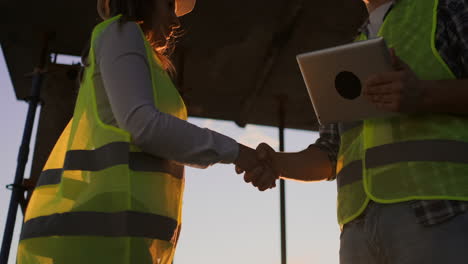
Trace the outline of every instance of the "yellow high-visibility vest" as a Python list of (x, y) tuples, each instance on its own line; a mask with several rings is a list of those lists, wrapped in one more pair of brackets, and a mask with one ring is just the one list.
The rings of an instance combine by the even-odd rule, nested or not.
[[(95, 49), (96, 40), (109, 25), (121, 17), (117, 16), (98, 24), (93, 31), (89, 59), (90, 64), (85, 73), (78, 97), (73, 117), (58, 140), (44, 168), (27, 210), (18, 249), (17, 260), (19, 264), (145, 264), (155, 263), (168, 264), (172, 261), (181, 225), (181, 205), (184, 183), (184, 168), (172, 161), (156, 157), (143, 152), (133, 144), (129, 133), (117, 127), (103, 123), (98, 114), (95, 91), (96, 74)], [(163, 69), (142, 32), (146, 48), (148, 65), (150, 65), (153, 90), (155, 104), (159, 110), (185, 120), (187, 116), (185, 105), (167, 73)]]
[[(413, 200), (443, 199), (468, 201), (468, 117), (458, 115), (427, 113), (428, 114), (402, 114), (388, 118), (369, 119), (359, 122), (340, 124), (341, 143), (337, 167), (338, 197), (338, 220), (341, 226), (358, 217), (365, 209), (369, 201), (384, 203), (395, 203)], [(394, 6), (386, 18), (379, 33), (386, 41), (389, 47), (395, 49), (397, 55), (409, 65), (421, 80), (448, 80), (456, 78), (435, 48), (437, 21), (438, 0), (400, 0)], [(359, 39), (367, 39), (363, 35)]]

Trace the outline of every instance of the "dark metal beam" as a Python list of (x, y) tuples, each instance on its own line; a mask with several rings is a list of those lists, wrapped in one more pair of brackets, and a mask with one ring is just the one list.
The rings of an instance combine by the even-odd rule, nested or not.
[[(285, 182), (282, 178), (280, 181), (280, 210), (281, 246), (281, 264), (287, 264), (287, 250), (286, 227), (286, 207), (285, 186)], [(285, 130), (285, 117), (286, 115), (285, 108), (287, 97), (284, 95), (280, 95), (278, 99), (279, 103), (279, 109), (278, 113), (279, 117), (279, 151), (284, 152), (285, 150), (285, 142), (284, 138), (285, 138), (284, 134)]]

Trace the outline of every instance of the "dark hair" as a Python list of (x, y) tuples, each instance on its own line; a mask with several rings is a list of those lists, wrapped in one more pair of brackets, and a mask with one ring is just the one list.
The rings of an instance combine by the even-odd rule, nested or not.
[[(155, 9), (154, 0), (98, 0), (98, 12), (103, 19), (110, 18), (120, 14), (122, 15), (119, 21), (120, 24), (131, 21), (139, 24), (147, 39), (153, 48), (155, 54), (161, 62), (164, 69), (169, 72), (170, 75), (174, 76), (176, 71), (170, 58), (175, 48), (175, 39), (181, 35), (179, 29), (174, 27), (171, 28), (169, 37), (164, 43), (158, 42), (154, 37), (154, 33), (151, 24), (153, 14)], [(89, 52), (91, 45), (90, 39), (85, 46), (82, 55), (82, 60), (83, 68), (80, 74), (80, 81), (81, 81), (83, 73), (85, 67), (89, 66), (88, 60)]]

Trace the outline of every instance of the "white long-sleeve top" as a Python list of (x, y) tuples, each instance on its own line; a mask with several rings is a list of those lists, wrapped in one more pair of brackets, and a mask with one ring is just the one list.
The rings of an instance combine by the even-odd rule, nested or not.
[(96, 41), (95, 52), (97, 66), (96, 71), (96, 95), (99, 115), (103, 122), (122, 128), (130, 133), (134, 144), (140, 147), (143, 151), (158, 157), (169, 159), (190, 166), (203, 168), (219, 162), (224, 163), (232, 163), (238, 156), (238, 143), (231, 138), (208, 129), (201, 128), (158, 110), (154, 103), (151, 78), (149, 65), (146, 60), (146, 51), (139, 27), (136, 23), (128, 22), (121, 25), (117, 21), (109, 25)]

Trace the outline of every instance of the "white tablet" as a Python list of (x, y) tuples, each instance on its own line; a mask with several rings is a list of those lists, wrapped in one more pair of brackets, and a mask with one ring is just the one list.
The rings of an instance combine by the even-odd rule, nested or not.
[(392, 115), (392, 113), (379, 110), (362, 95), (363, 85), (365, 81), (369, 76), (374, 74), (392, 70), (390, 54), (383, 38), (379, 38), (369, 40), (356, 42), (349, 44), (312, 52), (298, 55), (297, 60), (316, 114), (320, 124), (325, 124), (337, 122), (348, 122)]

